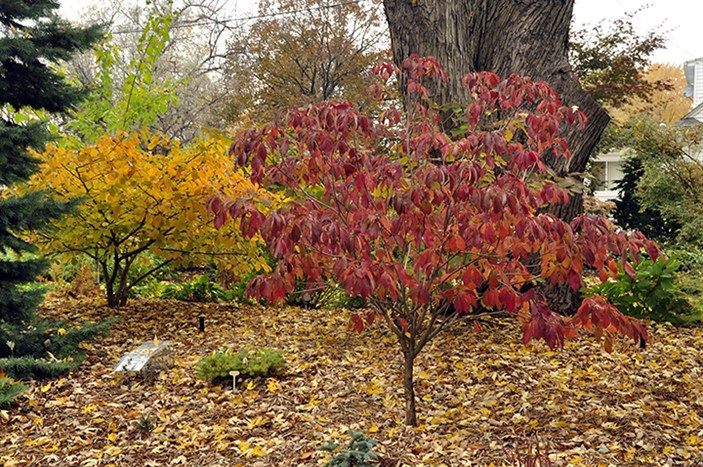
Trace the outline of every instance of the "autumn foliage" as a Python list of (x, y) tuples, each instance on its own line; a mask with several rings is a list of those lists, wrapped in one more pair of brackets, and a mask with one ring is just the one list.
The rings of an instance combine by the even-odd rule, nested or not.
[[(213, 134), (199, 139), (184, 147), (162, 135), (141, 131), (100, 137), (96, 143), (74, 148), (49, 145), (44, 153), (35, 155), (43, 160), (42, 171), (33, 177), (30, 189), (49, 189), (57, 200), (82, 200), (76, 212), (58, 221), (36, 241), (47, 251), (70, 256), (87, 255), (98, 264), (106, 285), (107, 300), (110, 306), (124, 305), (131, 288), (166, 264), (201, 264), (213, 257), (239, 274), (268, 269), (255, 239), (244, 239), (233, 226), (224, 234), (212, 228), (211, 218), (206, 209), (206, 200), (214, 190), (232, 196), (256, 196), (263, 202), (270, 202), (274, 198), (261, 192), (239, 171), (232, 174), (230, 161), (225, 152), (229, 141), (223, 135)], [(131, 271), (147, 251), (156, 255), (157, 260), (136, 276)]]
[[(565, 107), (546, 83), (514, 75), (502, 81), (492, 73), (468, 74), (463, 81), (473, 97), (463, 110), (464, 127), (451, 135), (440, 130), (440, 114), (434, 110), (425, 82), (429, 79), (446, 79), (438, 63), (430, 58), (411, 57), (399, 71), (387, 62), (376, 67), (376, 73), (385, 80), (404, 72), (409, 92), (416, 94), (417, 105), (406, 113), (391, 108), (375, 119), (356, 110), (348, 102), (326, 102), (290, 111), (284, 121), (239, 133), (230, 149), (239, 166), (248, 168), (251, 181), (263, 187), (286, 186), (292, 199), (284, 207), (267, 213), (260, 209), (255, 198), (216, 197), (209, 203), (219, 228), (230, 218), (239, 221), (243, 234), (249, 238), (259, 234), (278, 261), (274, 272), (254, 278), (247, 291), (252, 295), (276, 302), (294, 289), (296, 281), (305, 280), (310, 289), (321, 287), (328, 281), (341, 285), (349, 295), (366, 297), (375, 310), (351, 321), (359, 331), (379, 317), (397, 336), (405, 361), (406, 423), (416, 424), (412, 372), (413, 361), (425, 344), (445, 327), (471, 313), (505, 311), (517, 316), (524, 328), (524, 342), (541, 338), (553, 349), (576, 335), (577, 326), (592, 331), (610, 346), (616, 332), (643, 343), (649, 339), (640, 322), (623, 315), (602, 297), (587, 297), (571, 319), (552, 312), (544, 295), (542, 284), (568, 284), (576, 291), (584, 285), (583, 275), (588, 271), (604, 281), (617, 276), (619, 262), (630, 273), (644, 249), (651, 258), (659, 256), (657, 245), (638, 234), (618, 233), (606, 219), (584, 215), (567, 224), (545, 210), (548, 205), (567, 201), (567, 194), (549, 175), (542, 156), (570, 157), (561, 129), (566, 125), (584, 124), (584, 115), (576, 109)], [(374, 90), (382, 96), (384, 84)]]

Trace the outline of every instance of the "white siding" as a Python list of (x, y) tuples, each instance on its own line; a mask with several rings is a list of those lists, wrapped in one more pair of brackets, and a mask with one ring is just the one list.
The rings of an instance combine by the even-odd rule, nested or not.
[(694, 89), (693, 96), (693, 106), (694, 108), (703, 102), (703, 63), (699, 61), (696, 61), (695, 64), (694, 81), (693, 85)]

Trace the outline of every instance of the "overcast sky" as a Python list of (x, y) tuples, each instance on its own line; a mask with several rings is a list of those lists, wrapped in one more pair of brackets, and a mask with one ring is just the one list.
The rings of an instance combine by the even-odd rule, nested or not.
[[(574, 19), (577, 25), (594, 24), (604, 19), (615, 19), (623, 16), (625, 12), (633, 11), (646, 5), (651, 5), (636, 16), (634, 22), (635, 26), (643, 33), (654, 28), (660, 28), (667, 32), (668, 43), (666, 49), (656, 52), (653, 57), (654, 62), (672, 63), (680, 65), (685, 61), (703, 56), (703, 0), (575, 0)], [(61, 0), (63, 16), (72, 19), (79, 18), (79, 13), (93, 4), (98, 4), (100, 0)], [(257, 0), (237, 0), (230, 2), (233, 16), (247, 16), (256, 10)]]

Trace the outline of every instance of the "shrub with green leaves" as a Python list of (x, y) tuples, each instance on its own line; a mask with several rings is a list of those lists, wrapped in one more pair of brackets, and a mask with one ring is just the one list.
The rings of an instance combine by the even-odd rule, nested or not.
[(634, 277), (621, 268), (618, 273), (616, 281), (611, 280), (589, 287), (586, 291), (586, 296), (601, 295), (607, 297), (622, 313), (639, 318), (647, 318), (659, 321), (667, 321), (675, 324), (679, 324), (687, 321), (686, 317), (691, 315), (695, 311), (677, 285), (675, 274), (680, 265), (675, 259), (664, 260), (661, 256), (656, 262), (644, 258), (634, 269)]
[[(351, 439), (346, 448), (342, 448), (341, 451), (336, 453), (325, 465), (328, 467), (366, 467), (372, 466), (381, 457), (372, 449), (379, 443), (375, 440), (365, 436), (363, 431), (356, 432), (350, 429), (348, 433)], [(318, 450), (325, 451), (332, 453), (338, 450), (339, 444), (332, 442), (317, 448)]]
[(167, 299), (172, 299), (189, 302), (198, 302), (205, 303), (221, 301), (229, 301), (231, 297), (216, 283), (210, 281), (207, 275), (202, 275), (189, 282), (168, 285), (162, 293), (161, 297)]
[(261, 348), (243, 349), (234, 354), (228, 351), (219, 351), (203, 358), (197, 365), (197, 374), (199, 378), (211, 382), (230, 377), (230, 371), (238, 371), (242, 378), (266, 377), (280, 374), (286, 367), (285, 360), (281, 351), (275, 351), (262, 346)]

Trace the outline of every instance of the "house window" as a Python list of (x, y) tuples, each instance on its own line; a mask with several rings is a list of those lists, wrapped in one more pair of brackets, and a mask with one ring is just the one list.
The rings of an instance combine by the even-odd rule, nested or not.
[(591, 163), (591, 173), (594, 183), (594, 191), (612, 191), (616, 190), (616, 183), (623, 178), (623, 163), (619, 161), (597, 161)]

